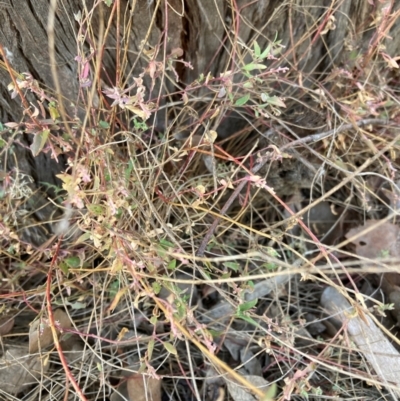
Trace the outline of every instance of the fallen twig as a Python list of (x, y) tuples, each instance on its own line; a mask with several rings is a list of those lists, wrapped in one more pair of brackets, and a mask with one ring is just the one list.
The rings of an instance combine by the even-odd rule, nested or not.
[(286, 144), (281, 147), (280, 150), (285, 150), (301, 144), (318, 141), (326, 138), (330, 136), (352, 128), (355, 126), (360, 127), (370, 124), (379, 125), (383, 125), (392, 124), (388, 120), (380, 119), (365, 119), (353, 123), (345, 124), (341, 126), (328, 131), (307, 136), (308, 137), (301, 138)]

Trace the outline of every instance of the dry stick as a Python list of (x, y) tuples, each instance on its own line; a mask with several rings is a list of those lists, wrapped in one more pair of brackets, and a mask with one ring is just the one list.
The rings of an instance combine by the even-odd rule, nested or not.
[[(355, 126), (359, 127), (371, 124), (378, 124), (382, 125), (389, 124), (388, 120), (378, 119), (366, 119), (353, 123), (355, 124), (346, 124), (340, 127), (321, 133), (308, 136), (294, 141), (281, 147), (280, 150), (284, 150), (300, 144), (321, 140), (335, 134), (352, 128)], [(195, 255), (203, 258), (206, 247), (214, 232), (222, 217), (229, 209), (232, 204), (248, 181), (244, 179), (237, 187), (231, 195), (220, 212), (220, 216), (216, 218), (208, 230)], [(266, 163), (270, 158), (265, 157), (262, 161), (257, 164), (251, 171), (252, 174), (257, 173)]]
[(361, 127), (370, 124), (380, 125), (384, 125), (393, 124), (387, 120), (381, 119), (364, 119), (353, 123), (345, 124), (337, 128), (321, 133), (315, 134), (302, 138), (296, 140), (284, 145), (280, 149), (281, 151), (286, 149), (291, 148), (297, 145), (318, 141), (326, 138), (330, 136), (341, 132), (356, 127), (354, 126)]
[[(362, 316), (360, 307), (357, 303), (352, 305), (348, 301), (344, 295), (337, 289), (333, 287), (326, 287), (323, 293), (320, 302), (323, 308), (327, 310), (332, 320), (342, 324), (342, 327), (346, 327), (347, 332), (356, 346), (357, 351), (361, 352), (367, 360), (372, 366), (382, 383), (390, 389), (392, 394), (400, 395), (400, 381), (399, 377), (400, 365), (400, 354), (389, 340), (385, 336), (370, 316)], [(366, 376), (365, 380), (370, 380)]]

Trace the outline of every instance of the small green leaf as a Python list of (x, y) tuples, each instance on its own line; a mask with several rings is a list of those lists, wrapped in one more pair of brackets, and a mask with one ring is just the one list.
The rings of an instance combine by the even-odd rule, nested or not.
[(128, 181), (130, 177), (133, 170), (133, 161), (131, 158), (128, 163), (128, 166), (125, 170), (125, 177), (126, 181)]
[(68, 303), (72, 308), (73, 309), (77, 310), (81, 309), (85, 309), (87, 306), (87, 304), (86, 303), (82, 303), (82, 302), (77, 301), (73, 303)]
[(225, 333), (225, 331), (218, 331), (213, 329), (209, 329), (207, 330), (213, 338), (217, 338), (223, 336)]
[(278, 46), (281, 44), (282, 40), (279, 40), (274, 42), (275, 47), (272, 51), (273, 56), (275, 56), (281, 53), (282, 49), (282, 46)]
[(359, 55), (359, 50), (355, 49), (356, 50), (351, 51), (348, 56), (349, 60), (353, 61), (357, 59)]
[(56, 121), (59, 117), (60, 119), (60, 115), (58, 111), (56, 103), (51, 101), (50, 103), (49, 101), (49, 112), (52, 119), (52, 120)]
[(148, 344), (147, 351), (147, 355), (149, 360), (151, 360), (152, 354), (154, 349), (154, 345), (155, 343), (154, 339), (151, 339)]
[(161, 239), (160, 241), (160, 245), (165, 248), (167, 249), (170, 248), (175, 247), (173, 246), (175, 245), (170, 242), (164, 239)]
[(177, 355), (177, 351), (175, 347), (171, 344), (166, 342), (164, 343), (163, 344), (165, 348), (170, 354)]
[(108, 289), (110, 296), (110, 297), (114, 298), (118, 292), (120, 287), (120, 285), (119, 280), (115, 280), (111, 283), (110, 284)]
[(133, 119), (134, 127), (135, 129), (140, 130), (147, 130), (148, 128), (147, 124), (143, 121), (138, 120), (135, 116)]
[(260, 47), (257, 42), (258, 41), (254, 41), (254, 52), (256, 57), (259, 58), (260, 56), (261, 51)]
[(260, 59), (264, 59), (269, 56), (271, 51), (272, 45), (273, 44), (269, 44), (265, 50), (261, 53), (259, 57)]
[(253, 281), (251, 280), (250, 280), (246, 283), (248, 287), (252, 290), (254, 290), (255, 286)]
[(386, 249), (382, 249), (380, 252), (380, 255), (377, 256), (381, 258), (386, 258), (390, 256), (390, 251)]
[(236, 272), (239, 270), (240, 266), (237, 262), (224, 262), (223, 265), (228, 268)]
[(277, 252), (274, 248), (270, 247), (265, 247), (267, 248), (264, 248), (266, 253), (270, 256), (277, 258), (280, 258), (281, 257), (278, 251)]
[(314, 395), (321, 396), (323, 395), (323, 391), (319, 386), (315, 388), (315, 387), (312, 388), (312, 392)]
[(156, 325), (158, 320), (157, 316), (152, 316), (150, 319), (150, 323), (155, 326)]
[(110, 124), (108, 122), (101, 120), (100, 119), (99, 124), (100, 128), (106, 129), (110, 128)]
[(59, 265), (59, 267), (64, 274), (65, 275), (67, 276), (69, 272), (69, 267), (65, 262), (61, 262)]
[(244, 314), (240, 312), (235, 314), (236, 317), (241, 319), (255, 326), (255, 327), (259, 327), (259, 324), (253, 319), (251, 317)]
[(267, 390), (261, 398), (260, 401), (273, 401), (275, 398), (277, 391), (277, 387), (276, 383), (272, 383), (268, 388)]
[(75, 256), (73, 257), (71, 257), (64, 259), (64, 261), (68, 266), (68, 267), (72, 268), (76, 268), (80, 267), (81, 263), (81, 261), (79, 257)]
[(243, 68), (244, 71), (252, 71), (256, 69), (264, 69), (268, 68), (266, 66), (262, 64), (257, 64), (252, 63), (245, 65)]
[(76, 240), (76, 243), (81, 243), (86, 241), (91, 237), (91, 233), (89, 232), (87, 232), (83, 234)]
[(265, 268), (265, 270), (269, 271), (267, 272), (272, 272), (277, 270), (278, 267), (277, 264), (270, 262), (266, 262), (261, 265), (261, 268)]
[(285, 108), (286, 106), (282, 99), (274, 95), (275, 96), (270, 96), (264, 93), (261, 94), (261, 99), (262, 101), (274, 106)]
[(176, 268), (176, 259), (171, 260), (168, 264), (167, 267), (170, 270), (175, 270)]
[(235, 105), (238, 106), (242, 106), (247, 103), (247, 102), (250, 98), (250, 94), (249, 93), (244, 96), (236, 100)]
[(156, 250), (159, 257), (163, 259), (166, 257), (166, 252), (165, 248), (161, 247), (162, 246), (157, 246)]
[(258, 300), (259, 299), (253, 299), (255, 300), (248, 301), (243, 303), (238, 306), (238, 310), (239, 312), (243, 312), (247, 311), (251, 309), (257, 304)]
[(250, 72), (243, 70), (243, 75), (248, 78), (250, 79), (254, 78), (251, 74)]
[(91, 204), (87, 206), (90, 212), (91, 212), (97, 216), (101, 216), (101, 215), (105, 214), (105, 208), (103, 205), (95, 204)]
[(152, 285), (153, 290), (155, 294), (159, 294), (159, 293), (161, 289), (161, 285), (157, 282), (153, 282)]
[(41, 132), (34, 135), (33, 143), (30, 146), (33, 156), (37, 156), (43, 148), (50, 134), (50, 130), (46, 129)]

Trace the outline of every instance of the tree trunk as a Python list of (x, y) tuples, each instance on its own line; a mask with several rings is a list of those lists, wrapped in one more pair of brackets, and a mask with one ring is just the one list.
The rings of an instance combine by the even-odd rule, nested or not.
[[(98, 104), (111, 105), (102, 90), (116, 86), (121, 89), (129, 87), (144, 70), (145, 100), (151, 99), (157, 106), (151, 117), (152, 124), (162, 130), (166, 129), (169, 119), (178, 117), (190, 123), (190, 114), (181, 105), (178, 113), (171, 104), (179, 100), (187, 85), (193, 85), (200, 76), (220, 77), (223, 72), (250, 63), (254, 39), (263, 50), (277, 38), (282, 49), (278, 59), (268, 59), (268, 68), (288, 67), (288, 72), (267, 76), (271, 93), (288, 99), (286, 116), (305, 103), (307, 90), (325, 88), (334, 91), (334, 72), (339, 68), (349, 74), (350, 79), (357, 79), (357, 71), (375, 67), (385, 62), (381, 54), (371, 50), (380, 40), (382, 52), (393, 57), (400, 54), (400, 42), (397, 38), (400, 24), (395, 11), (399, 8), (400, 0), (390, 2), (341, 0), (271, 0), (247, 1), (207, 0), (131, 1), (123, 0), (106, 2), (90, 0), (58, 0), (54, 24), (50, 29), (54, 34), (57, 77), (61, 93), (56, 93), (51, 67), (49, 48), (49, 22), (50, 0), (7, 0), (0, 8), (0, 43), (8, 60), (0, 61), (0, 122), (31, 122), (19, 95), (12, 97), (8, 86), (11, 81), (10, 73), (26, 81), (30, 76), (41, 86), (21, 90), (29, 105), (30, 113), (40, 109), (38, 120), (49, 119), (49, 101), (58, 102), (61, 95), (66, 113), (62, 120), (82, 122), (93, 118), (92, 111)], [(61, 150), (56, 161), (50, 150), (33, 158), (30, 148), (34, 137), (25, 130), (2, 135), (7, 144), (0, 160), (5, 171), (19, 171), (34, 178), (32, 191), (43, 190), (43, 182), (59, 185), (55, 175), (65, 168), (65, 156)], [(221, 104), (218, 131), (223, 138), (254, 120), (254, 116), (235, 110), (232, 115), (240, 120), (223, 118), (231, 112)], [(203, 121), (206, 115), (202, 115), (216, 95), (205, 85), (198, 85), (198, 102), (194, 103), (192, 114), (197, 113), (196, 121)], [(153, 81), (150, 72), (155, 64), (148, 60), (170, 64), (173, 72), (159, 69)], [(101, 77), (90, 109), (88, 101), (97, 70)], [(30, 209), (44, 202), (41, 197)], [(236, 73), (235, 80), (239, 83), (243, 77)], [(42, 107), (47, 110), (47, 114), (41, 113)], [(172, 94), (179, 91), (179, 96)]]
[[(276, 37), (281, 41), (283, 51), (278, 60), (269, 66), (289, 66), (288, 74), (301, 70), (311, 86), (313, 81), (321, 78), (321, 73), (326, 75), (335, 67), (345, 67), (349, 65), (350, 54), (364, 54), (373, 43), (385, 34), (385, 54), (399, 55), (400, 41), (396, 40), (400, 25), (398, 18), (392, 20), (400, 1), (396, 0), (389, 10), (391, 15), (384, 15), (386, 3), (355, 2), (350, 0), (325, 1), (305, 0), (293, 0), (283, 3), (279, 0), (261, 0), (256, 2), (215, 0), (162, 1), (120, 1), (119, 12), (115, 5), (108, 8), (102, 1), (89, 16), (95, 1), (91, 0), (72, 0), (67, 2), (58, 0), (54, 26), (58, 79), (67, 103), (79, 103), (79, 63), (76, 59), (78, 47), (83, 47), (88, 53), (90, 46), (99, 46), (88, 39), (92, 36), (85, 30), (90, 26), (94, 38), (98, 36), (96, 30), (102, 22), (108, 29), (104, 47), (98, 48), (97, 58), (101, 56), (104, 69), (103, 77), (107, 85), (115, 84), (117, 31), (125, 60), (119, 56), (124, 68), (119, 82), (127, 82), (142, 72), (149, 64), (145, 57), (137, 54), (146, 38), (147, 47), (161, 46), (158, 59), (163, 60), (163, 40), (168, 36), (165, 52), (167, 57), (173, 49), (179, 48), (183, 50), (183, 59), (192, 65), (193, 69), (177, 67), (181, 84), (190, 84), (202, 74), (210, 73), (215, 77), (236, 63), (242, 63), (241, 54), (232, 53), (232, 48), (237, 49), (237, 43), (249, 46), (255, 38), (263, 49)], [(49, 0), (22, 1), (7, 0), (0, 10), (0, 44), (6, 49), (9, 63), (17, 73), (28, 73), (46, 88), (54, 88), (48, 49), (48, 29)], [(8, 71), (2, 62), (0, 72), (1, 97), (0, 102), (1, 121), (18, 121), (23, 115), (20, 99), (11, 99), (7, 86), (11, 81)], [(389, 20), (390, 32), (380, 32), (379, 28), (383, 18)], [(82, 14), (81, 30), (75, 16)], [(77, 43), (78, 31), (86, 40)], [(148, 95), (158, 95), (156, 87)], [(121, 21), (118, 32), (117, 20)]]

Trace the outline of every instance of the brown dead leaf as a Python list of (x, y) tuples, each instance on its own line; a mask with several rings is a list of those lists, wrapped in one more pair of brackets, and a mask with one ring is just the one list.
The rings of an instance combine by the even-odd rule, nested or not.
[[(400, 257), (400, 227), (389, 222), (378, 225), (381, 221), (377, 220), (369, 220), (364, 226), (353, 229), (348, 232), (346, 237), (350, 239), (355, 236), (360, 235), (352, 241), (356, 246), (356, 251), (357, 255), (371, 259), (383, 259), (389, 257), (396, 258)], [(400, 290), (400, 275), (396, 272), (392, 272), (376, 275), (372, 275), (372, 280), (376, 285), (380, 287), (387, 296), (394, 291)], [(371, 230), (365, 233), (362, 232)], [(396, 314), (396, 319), (399, 317)]]
[[(356, 245), (356, 251), (357, 255), (367, 258), (373, 259), (378, 258), (382, 258), (386, 256), (396, 257), (400, 257), (400, 249), (398, 241), (399, 232), (399, 228), (397, 225), (387, 222), (381, 224), (374, 228), (380, 221), (378, 220), (369, 220), (362, 226), (352, 229), (346, 234), (346, 238), (350, 239), (352, 243)], [(358, 236), (353, 240), (350, 238)], [(369, 232), (362, 233), (367, 230)]]
[(6, 315), (0, 317), (0, 336), (3, 336), (9, 333), (12, 329), (14, 325), (14, 319), (12, 316)]
[[(43, 318), (35, 320), (31, 325), (29, 333), (29, 352), (32, 354), (53, 344), (54, 342), (51, 328), (49, 324), (48, 320)], [(58, 309), (54, 311), (54, 320), (57, 329), (57, 333), (59, 333), (61, 329), (71, 329), (71, 322), (67, 314), (62, 309)]]
[(140, 374), (136, 374), (129, 377), (127, 383), (127, 389), (130, 401), (161, 401), (161, 380), (156, 379), (151, 377)]
[(39, 356), (30, 356), (27, 348), (9, 348), (0, 360), (0, 389), (6, 393), (15, 395), (24, 390), (24, 388), (34, 383), (48, 370), (49, 364), (43, 366)]
[(128, 393), (127, 385), (127, 381), (123, 381), (118, 387), (117, 390), (116, 388), (110, 398), (110, 401), (123, 401), (130, 400)]

